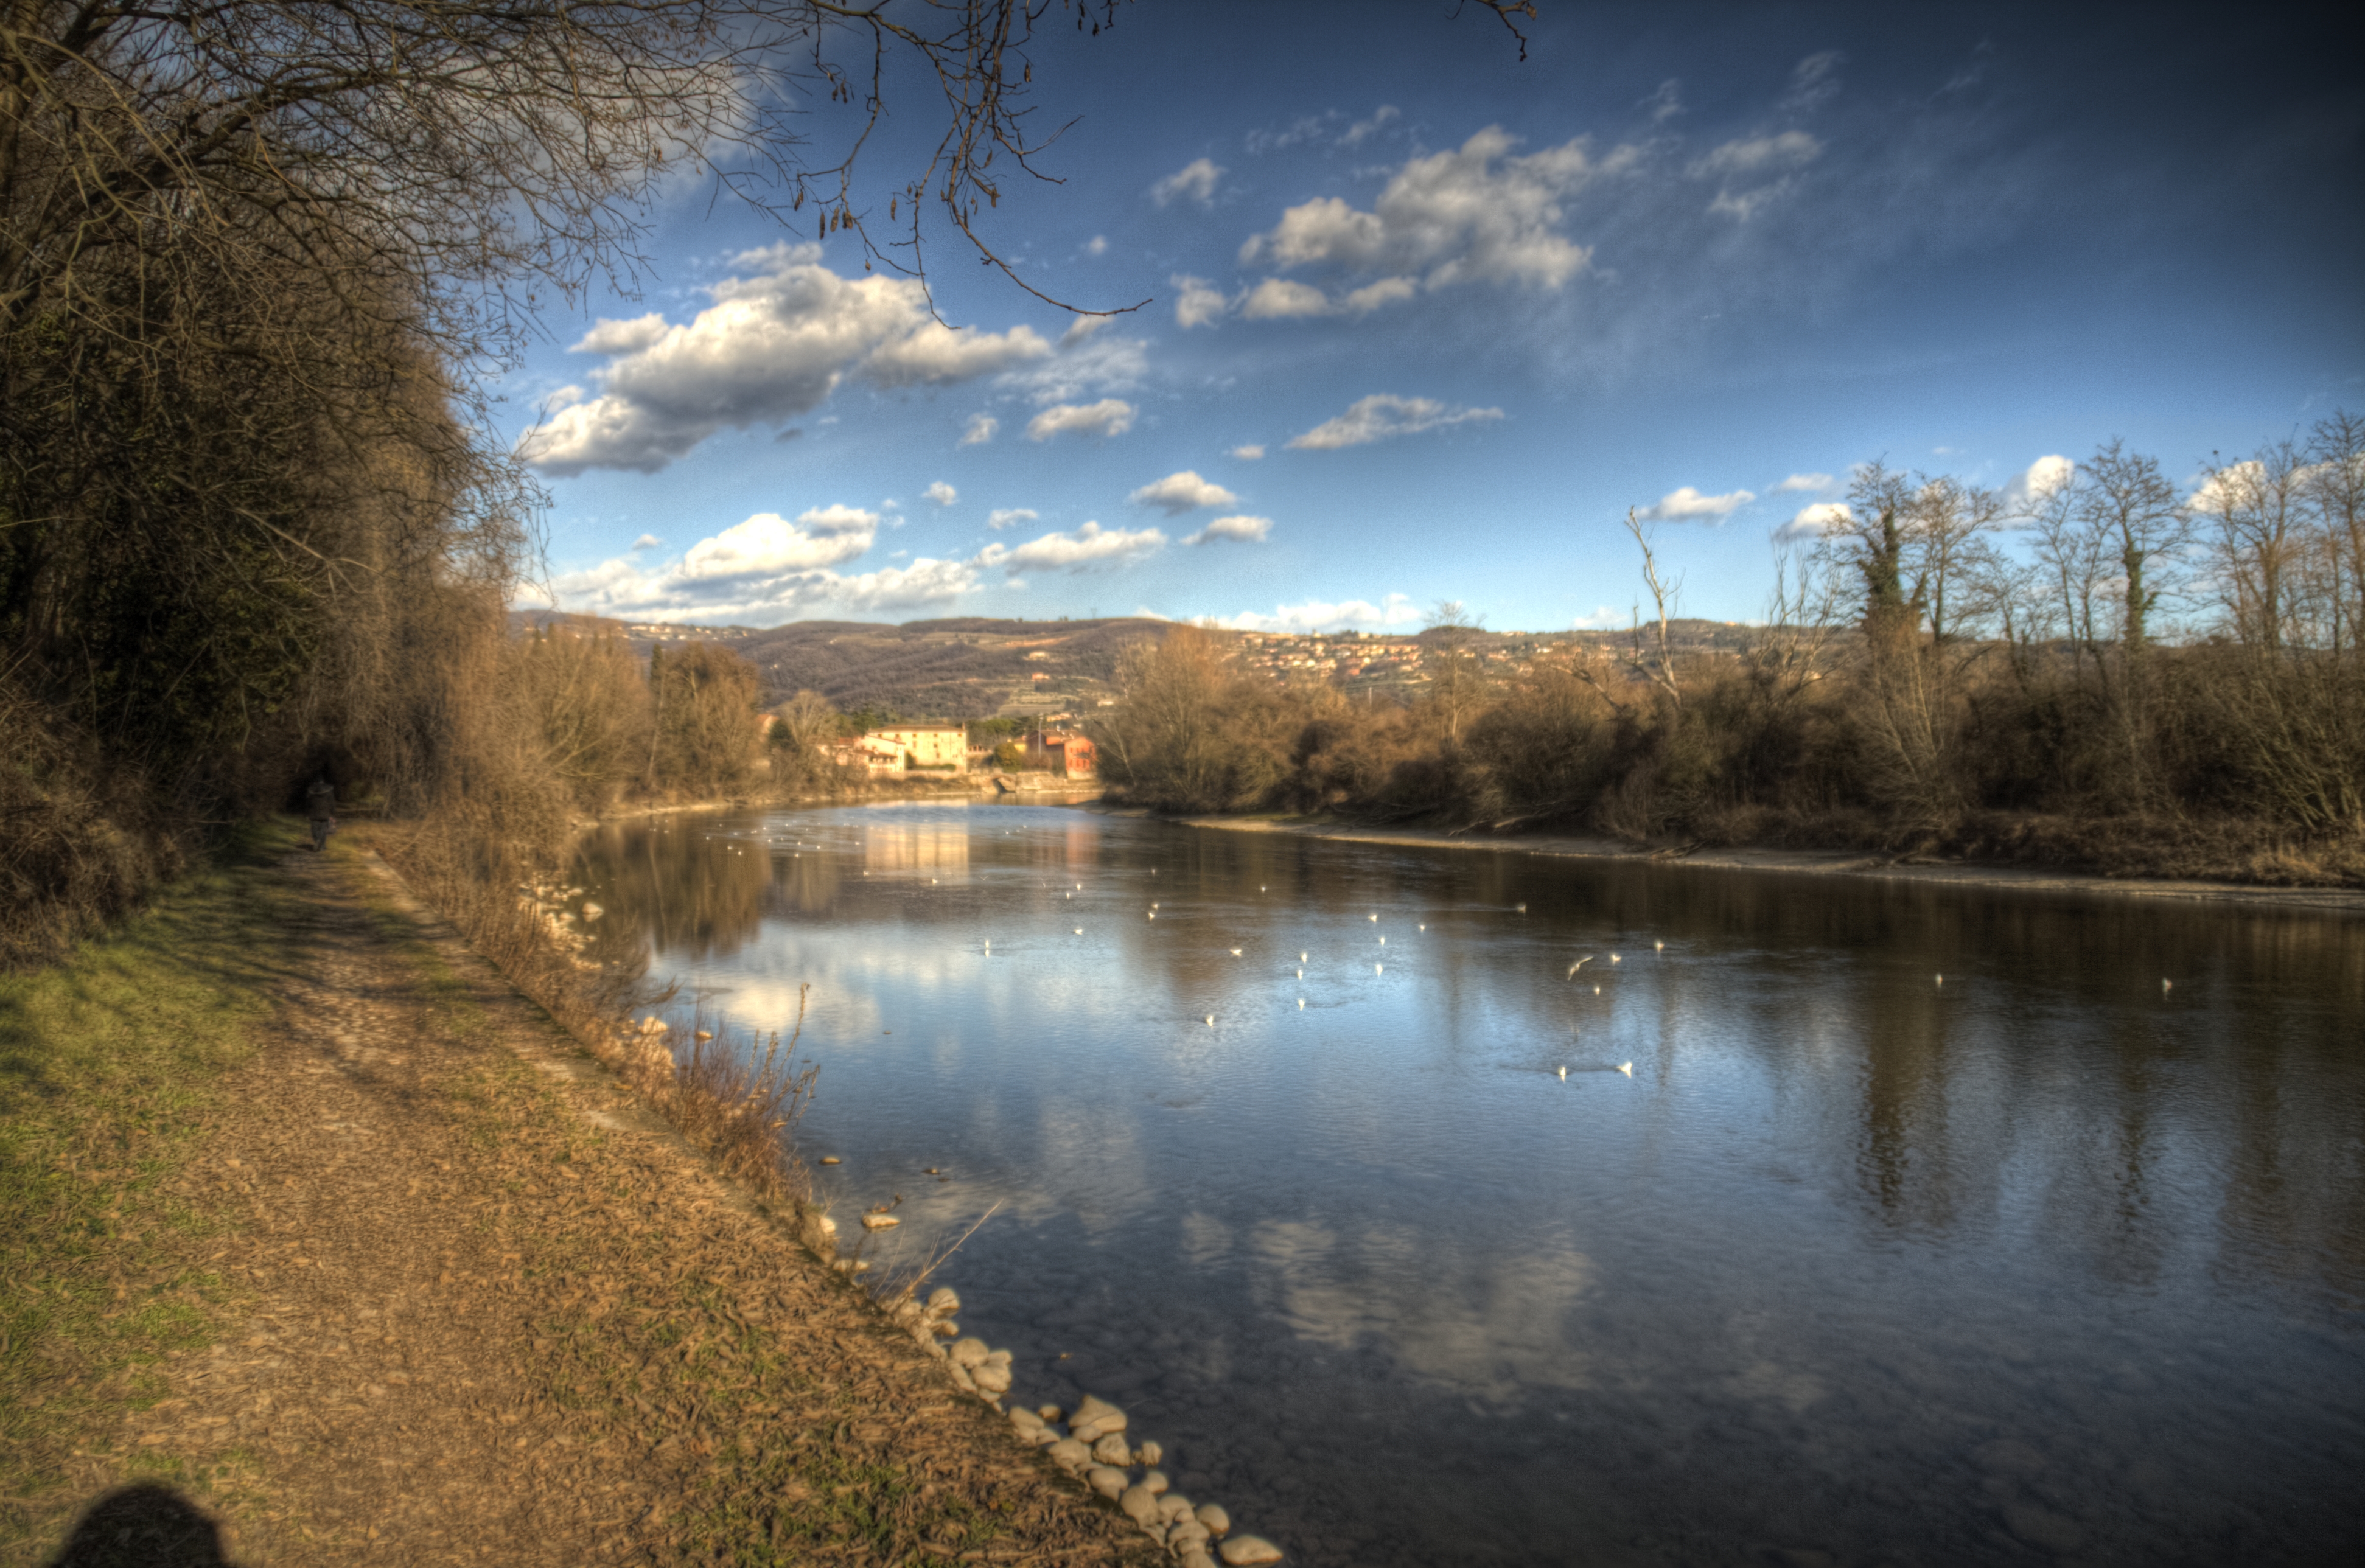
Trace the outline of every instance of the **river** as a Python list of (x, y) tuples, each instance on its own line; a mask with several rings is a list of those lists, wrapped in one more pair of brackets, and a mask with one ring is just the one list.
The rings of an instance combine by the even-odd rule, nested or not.
[(599, 952), (685, 981), (680, 1002), (748, 1030), (785, 1029), (812, 985), (800, 1053), (822, 1069), (800, 1141), (839, 1221), (901, 1195), (902, 1226), (867, 1245), (882, 1279), (993, 1215), (937, 1272), (963, 1296), (963, 1330), (1015, 1351), (1014, 1403), (1114, 1399), (1164, 1449), (1174, 1484), (1312, 1564), (2325, 1562), (2365, 1533), (2365, 922), (2308, 913), (1620, 864), (1241, 834), (1045, 807), (925, 804), (665, 819), (608, 827), (587, 841), (578, 879), (603, 907)]

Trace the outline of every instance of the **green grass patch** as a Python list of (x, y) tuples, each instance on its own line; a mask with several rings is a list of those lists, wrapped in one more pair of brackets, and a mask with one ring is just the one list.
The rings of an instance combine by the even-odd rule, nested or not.
[(209, 1344), (230, 1293), (223, 1280), (196, 1261), (210, 1222), (168, 1192), (170, 1181), (203, 1144), (222, 1077), (252, 1058), (251, 1028), (268, 1014), (288, 899), (265, 870), (297, 841), (291, 823), (259, 823), (224, 845), (205, 868), (163, 890), (151, 908), (48, 969), (0, 977), (0, 1558), (45, 1530), (64, 1506), (61, 1465), (72, 1450), (114, 1429), (117, 1413), (159, 1396), (151, 1368)]

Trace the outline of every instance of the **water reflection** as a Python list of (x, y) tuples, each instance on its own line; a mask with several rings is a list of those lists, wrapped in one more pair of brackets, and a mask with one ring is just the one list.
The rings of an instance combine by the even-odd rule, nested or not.
[(844, 1207), (904, 1193), (906, 1224), (883, 1244), (914, 1257), (1004, 1204), (951, 1266), (975, 1327), (1018, 1351), (1021, 1397), (1119, 1396), (1171, 1450), (1178, 1484), (1257, 1518), (1306, 1562), (1759, 1560), (1771, 1549), (1967, 1561), (2062, 1551), (2131, 1562), (2305, 1555), (2350, 1524), (2341, 1479), (2365, 1459), (2359, 1331), (2365, 1298), (2365, 939), (2356, 923), (2297, 913), (2107, 902), (1328, 844), (1019, 808), (918, 807), (613, 827), (588, 846), (583, 880), (611, 912), (600, 933), (756, 1029), (779, 1027), (813, 981), (806, 1044), (825, 1066), (807, 1137), (847, 1159), (828, 1175)]

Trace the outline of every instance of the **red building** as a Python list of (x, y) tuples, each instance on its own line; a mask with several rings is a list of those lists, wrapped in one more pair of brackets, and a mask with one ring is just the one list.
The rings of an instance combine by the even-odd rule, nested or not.
[(1070, 732), (1037, 733), (1027, 736), (1028, 766), (1047, 770), (1057, 776), (1073, 778), (1090, 778), (1097, 777), (1096, 748), (1086, 736)]

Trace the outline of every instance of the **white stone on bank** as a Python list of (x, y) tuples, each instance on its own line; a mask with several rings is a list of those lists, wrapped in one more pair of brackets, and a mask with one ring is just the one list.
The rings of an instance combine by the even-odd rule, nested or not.
[(1283, 1553), (1270, 1541), (1255, 1535), (1243, 1535), (1225, 1540), (1220, 1549), (1221, 1561), (1230, 1568), (1252, 1568), (1256, 1565), (1274, 1563), (1283, 1561)]

